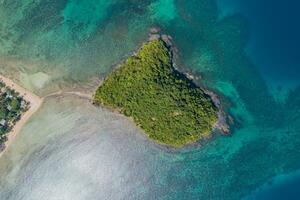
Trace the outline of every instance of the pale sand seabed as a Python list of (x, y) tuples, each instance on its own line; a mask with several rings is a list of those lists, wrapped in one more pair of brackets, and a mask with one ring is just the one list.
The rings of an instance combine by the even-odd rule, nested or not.
[(43, 98), (41, 98), (33, 93), (16, 84), (11, 80), (1, 75), (0, 76), (0, 80), (1, 80), (9, 87), (20, 93), (26, 101), (30, 103), (30, 107), (29, 110), (22, 115), (20, 120), (16, 123), (11, 132), (9, 132), (7, 137), (8, 139), (5, 144), (5, 149), (1, 152), (0, 153), (0, 158), (9, 147), (16, 137), (22, 128), (34, 113), (39, 109), (43, 102)]
[[(89, 199), (93, 200), (104, 199), (135, 199), (130, 195), (141, 195), (139, 199), (146, 199), (144, 192), (148, 191), (148, 183), (153, 181), (154, 170), (161, 166), (162, 170), (168, 170), (168, 166), (161, 163), (158, 159), (164, 158), (166, 153), (162, 152), (145, 137), (135, 125), (123, 116), (92, 105), (86, 98), (80, 98), (72, 93), (47, 97), (40, 109), (22, 129), (22, 133), (16, 139), (12, 148), (1, 158), (0, 167), (0, 199), (15, 200), (27, 199), (34, 200), (46, 199), (50, 200), (65, 199), (82, 200)], [(137, 189), (141, 189), (141, 194), (132, 194)]]
[(101, 81), (101, 77), (94, 73), (88, 78), (84, 80), (78, 80), (71, 78), (67, 70), (60, 69), (59, 67), (60, 65), (43, 62), (28, 60), (6, 57), (0, 57), (0, 74), (4, 74), (6, 78), (13, 80), (13, 82), (21, 86), (32, 93), (36, 94), (37, 96), (44, 97), (48, 96), (62, 90), (64, 91), (74, 91), (84, 93), (92, 94)]
[(85, 98), (90, 100), (93, 97), (89, 94), (87, 94), (75, 91), (67, 92), (63, 92), (61, 91), (50, 94), (42, 98), (29, 91), (15, 83), (11, 80), (1, 75), (0, 76), (0, 80), (1, 80), (9, 87), (15, 90), (21, 94), (19, 95), (22, 95), (26, 101), (30, 102), (30, 107), (28, 111), (23, 114), (20, 120), (16, 123), (11, 132), (8, 133), (8, 139), (6, 143), (5, 144), (5, 149), (1, 152), (0, 153), (0, 158), (7, 150), (23, 127), (33, 114), (39, 109), (43, 102), (45, 98), (57, 95), (68, 94), (72, 94), (79, 97)]

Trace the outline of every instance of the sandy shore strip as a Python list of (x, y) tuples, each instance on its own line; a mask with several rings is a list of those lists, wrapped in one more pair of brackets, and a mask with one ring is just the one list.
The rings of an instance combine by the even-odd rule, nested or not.
[(20, 120), (16, 123), (11, 132), (10, 131), (7, 135), (8, 140), (5, 143), (5, 149), (1, 152), (0, 153), (0, 158), (3, 154), (8, 148), (14, 140), (22, 128), (33, 114), (39, 109), (43, 102), (43, 99), (29, 91), (20, 86), (16, 84), (11, 80), (1, 75), (0, 76), (0, 80), (6, 84), (6, 86), (7, 86), (16, 91), (28, 102), (30, 103), (30, 107), (29, 110), (22, 115)]

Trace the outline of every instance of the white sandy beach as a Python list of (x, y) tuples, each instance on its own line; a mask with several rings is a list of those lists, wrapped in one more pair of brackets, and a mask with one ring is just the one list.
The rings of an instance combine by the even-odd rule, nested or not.
[(0, 153), (0, 158), (3, 154), (8, 148), (14, 140), (19, 132), (29, 119), (40, 107), (42, 105), (43, 99), (29, 91), (20, 86), (16, 84), (11, 80), (1, 75), (0, 76), (0, 80), (1, 80), (9, 87), (15, 90), (21, 94), (24, 98), (24, 99), (30, 103), (30, 107), (28, 111), (22, 115), (21, 119), (16, 123), (11, 132), (8, 133), (8, 139), (6, 143), (5, 144), (5, 149), (1, 152)]

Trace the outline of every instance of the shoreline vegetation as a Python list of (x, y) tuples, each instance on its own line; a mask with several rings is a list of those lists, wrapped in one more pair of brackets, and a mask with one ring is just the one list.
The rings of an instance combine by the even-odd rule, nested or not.
[[(2, 75), (0, 75), (0, 82), (5, 85), (5, 87), (9, 88), (9, 90), (14, 91), (18, 94), (18, 98), (21, 98), (23, 102), (26, 102), (26, 109), (22, 110), (19, 114), (18, 118), (14, 119), (14, 123), (13, 125), (7, 133), (5, 133), (5, 141), (3, 141), (0, 145), (1, 146), (0, 153), (0, 157), (2, 156), (5, 151), (6, 151), (22, 128), (34, 113), (38, 110), (41, 105), (43, 101), (44, 100), (31, 92), (18, 85), (11, 80), (7, 78)], [(4, 126), (4, 122), (3, 120), (3, 124)]]
[(5, 133), (6, 137), (6, 141), (5, 142), (0, 144), (0, 158), (6, 152), (9, 147), (13, 142), (22, 128), (36, 111), (40, 108), (46, 98), (52, 97), (55, 96), (61, 96), (65, 94), (68, 95), (73, 95), (90, 100), (92, 100), (92, 95), (78, 91), (60, 91), (49, 94), (43, 97), (40, 97), (36, 95), (30, 91), (20, 86), (14, 82), (10, 79), (0, 74), (0, 83), (4, 84), (5, 86), (11, 90), (13, 90), (18, 93), (18, 96), (22, 98), (24, 101), (28, 103), (27, 105), (27, 109), (23, 110), (23, 111), (19, 116), (18, 120), (15, 121), (15, 122), (11, 128), (7, 133)]
[(194, 75), (187, 73), (182, 73), (175, 67), (173, 54), (179, 51), (172, 44), (170, 36), (160, 34), (158, 29), (152, 28), (150, 31), (150, 38), (140, 49), (110, 73), (96, 91), (94, 98), (94, 104), (103, 106), (119, 112), (132, 119), (145, 133), (149, 138), (160, 144), (175, 147), (182, 147), (200, 140), (208, 138), (213, 134), (213, 130), (217, 129), (225, 134), (229, 133), (229, 127), (227, 124), (227, 117), (223, 110), (219, 99), (216, 94), (197, 85), (194, 81)]
[[(20, 114), (18, 120), (14, 120), (14, 124), (6, 135), (7, 139), (4, 143), (0, 144), (0, 158), (14, 140), (22, 128), (30, 118), (41, 106), (45, 98), (53, 96), (60, 96), (64, 94), (73, 95), (91, 100), (96, 104), (100, 104), (105, 107), (110, 108), (131, 118), (137, 125), (141, 127), (149, 138), (160, 144), (175, 147), (181, 147), (187, 144), (193, 143), (201, 139), (205, 139), (211, 136), (214, 130), (218, 130), (225, 134), (229, 134), (229, 127), (227, 123), (227, 117), (224, 111), (217, 95), (213, 92), (199, 86), (193, 81), (199, 78), (189, 73), (182, 73), (176, 68), (173, 58), (173, 54), (179, 52), (171, 42), (172, 38), (167, 35), (161, 35), (158, 29), (154, 28), (150, 30), (150, 37), (149, 39), (138, 52), (134, 53), (125, 63), (132, 62), (138, 57), (139, 51), (144, 48), (145, 45), (154, 43), (161, 45), (156, 51), (163, 53), (163, 57), (158, 56), (151, 61), (155, 62), (159, 61), (157, 66), (161, 67), (165, 65), (167, 67), (164, 70), (171, 72), (170, 74), (164, 74), (165, 77), (162, 76), (160, 81), (165, 81), (163, 80), (171, 74), (171, 81), (180, 82), (186, 84), (186, 86), (192, 86), (194, 95), (190, 96), (195, 102), (198, 100), (192, 96), (195, 95), (202, 98), (207, 105), (201, 108), (200, 114), (207, 117), (206, 127), (196, 126), (199, 130), (193, 128), (193, 123), (197, 125), (197, 118), (190, 118), (189, 114), (185, 115), (184, 110), (181, 110), (184, 106), (181, 101), (181, 108), (176, 110), (176, 105), (171, 108), (174, 110), (167, 115), (158, 116), (149, 118), (144, 118), (143, 120), (149, 120), (153, 127), (143, 127), (143, 123), (138, 120), (137, 116), (134, 117), (131, 113), (123, 109), (121, 106), (112, 104), (105, 103), (98, 92), (106, 83), (110, 78), (114, 72), (105, 79), (100, 85), (95, 95), (93, 97), (91, 94), (78, 91), (60, 91), (41, 97), (38, 96), (15, 83), (10, 79), (0, 74), (0, 83), (4, 83), (6, 87), (13, 90), (18, 93), (23, 100), (28, 103), (28, 108)], [(156, 135), (155, 131), (151, 136), (148, 131), (152, 129), (155, 124), (160, 123), (164, 124), (166, 122), (170, 124), (166, 126), (169, 130), (166, 135)], [(163, 121), (168, 118), (175, 119), (174, 129), (177, 133), (184, 132), (188, 137), (174, 134), (171, 140), (168, 139), (168, 134), (172, 136), (172, 120)], [(163, 101), (169, 99), (164, 99), (166, 96), (153, 96), (159, 98), (151, 102), (165, 103)], [(197, 105), (193, 104), (193, 102), (189, 102), (193, 107), (189, 108), (191, 112), (190, 114), (197, 110)], [(174, 91), (180, 91), (175, 87), (169, 87), (169, 84), (164, 83), (163, 86)], [(151, 47), (150, 52), (146, 52), (144, 59), (151, 58)], [(165, 105), (162, 110), (158, 110), (157, 114), (162, 111), (163, 115), (169, 105)], [(190, 129), (193, 133), (187, 133), (184, 127), (185, 126)], [(144, 107), (145, 110), (141, 109), (147, 114), (149, 107)], [(203, 113), (203, 109), (212, 112), (208, 114)], [(191, 91), (186, 90), (185, 95), (189, 96)], [(175, 118), (183, 118), (184, 125), (180, 123), (181, 120)], [(162, 126), (155, 129), (162, 130), (166, 127)], [(170, 95), (168, 92), (161, 90), (160, 92), (166, 92), (167, 96)], [(114, 71), (119, 71), (123, 67), (119, 65), (119, 69)], [(178, 99), (180, 101), (181, 95), (183, 94), (179, 94)], [(159, 90), (159, 84), (155, 86)], [(198, 131), (204, 128), (204, 132)], [(182, 89), (188, 89), (187, 87), (183, 87)], [(155, 115), (155, 110), (151, 113)], [(138, 81), (133, 79), (134, 83)], [(111, 93), (108, 89), (106, 92)], [(143, 79), (147, 79), (147, 77), (143, 77)]]

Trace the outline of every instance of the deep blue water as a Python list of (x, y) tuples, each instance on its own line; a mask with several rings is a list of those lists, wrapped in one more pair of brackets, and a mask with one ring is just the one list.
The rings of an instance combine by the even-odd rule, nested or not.
[[(230, 1), (220, 0), (221, 4), (226, 7), (225, 10), (229, 7), (233, 10), (247, 17), (250, 23), (251, 31), (250, 42), (248, 45), (248, 52), (253, 61), (260, 70), (267, 83), (271, 85), (276, 86), (282, 89), (282, 87), (287, 89), (294, 88), (300, 85), (300, 5), (300, 1), (294, 0), (282, 1), (274, 0), (246, 0), (242, 1), (234, 0)], [(252, 195), (247, 198), (252, 199), (266, 200), (300, 199), (300, 178), (299, 173), (288, 174), (288, 178), (281, 178), (279, 182), (265, 186), (260, 189)]]
[(294, 172), (296, 173), (286, 175), (282, 175), (277, 177), (273, 180), (267, 183), (261, 188), (258, 189), (255, 193), (255, 194), (250, 195), (243, 200), (285, 200), (283, 199), (295, 200), (299, 199), (300, 189), (300, 179), (299, 172)]
[(262, 70), (263, 73), (271, 79), (275, 80), (280, 80), (290, 82), (296, 81), (299, 85), (300, 63), (300, 53), (299, 49), (300, 45), (300, 15), (299, 11), (300, 7), (300, 2), (296, 0), (281, 1), (263, 0), (265, 1), (255, 0), (250, 1), (248, 0), (240, 3), (240, 8), (243, 14), (251, 21), (252, 47), (251, 52), (255, 58), (258, 65)]
[(225, 12), (229, 10), (233, 13), (232, 10), (233, 10), (247, 17), (250, 22), (251, 31), (250, 38), (250, 44), (248, 44), (248, 52), (257, 66), (261, 71), (266, 79), (270, 81), (278, 82), (282, 84), (286, 83), (288, 85), (292, 84), (294, 87), (300, 83), (299, 77), (300, 71), (300, 53), (299, 49), (300, 43), (300, 15), (299, 10), (300, 6), (300, 2), (296, 0), (281, 1), (263, 0), (265, 1), (255, 0), (246, 0), (242, 1), (238, 0), (219, 0), (219, 2), (224, 8)]

